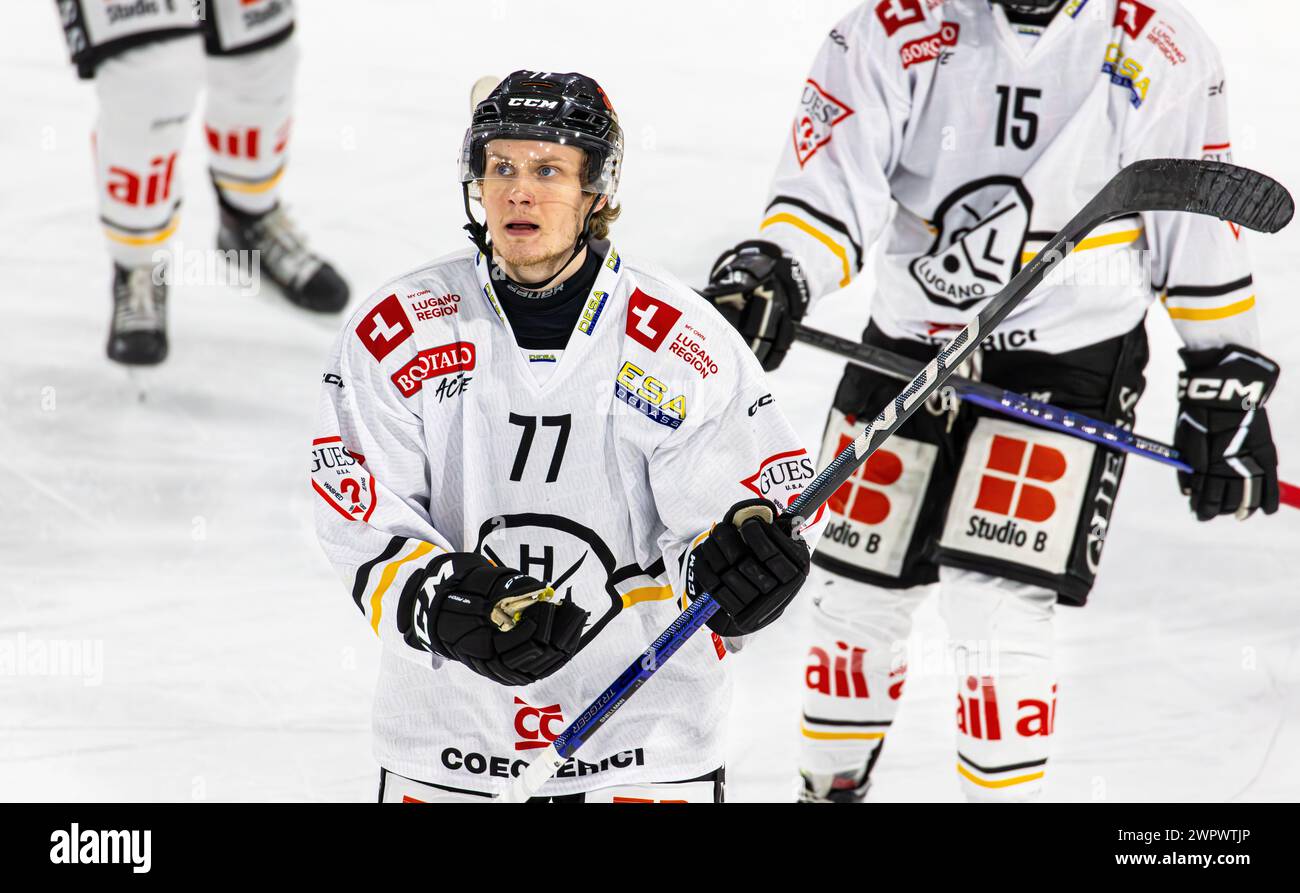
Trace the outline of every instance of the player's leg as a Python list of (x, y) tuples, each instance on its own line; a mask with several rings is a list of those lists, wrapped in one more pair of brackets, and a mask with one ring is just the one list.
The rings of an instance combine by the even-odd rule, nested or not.
[[(940, 604), (957, 664), (957, 770), (965, 793), (972, 800), (1014, 801), (1035, 798), (1042, 788), (1056, 716), (1057, 690), (1052, 655), (1052, 620), (1056, 602), (1083, 606), (1094, 581), (1124, 464), (1124, 455), (1063, 434), (982, 415), (974, 426), (954, 489), (936, 560), (942, 565)], [(1140, 326), (1128, 335), (1057, 356), (1034, 352), (986, 353), (983, 378), (1002, 386), (1030, 392), (1060, 406), (1084, 412), (1120, 426), (1132, 426), (1134, 407), (1143, 389), (1147, 349), (1144, 329)]]
[(178, 169), (187, 123), (202, 81), (202, 51), (196, 23), (188, 7), (169, 9), (157, 3), (129, 17), (110, 17), (103, 4), (59, 3), (72, 58), (81, 77), (94, 80), (99, 110), (93, 138), (99, 217), (114, 266), (113, 289), (114, 307), (107, 352), (115, 361), (132, 364), (157, 364), (167, 356), (165, 260), (167, 244), (178, 226), (182, 190)]
[(332, 266), (310, 251), (282, 205), (280, 185), (287, 168), (295, 80), (299, 55), (293, 32), (293, 9), (286, 5), (251, 5), (234, 0), (211, 1), (205, 24), (208, 96), (204, 123), (212, 175), (221, 213), (219, 247), (225, 250), (260, 251), (260, 267), (294, 303), (314, 310), (339, 311), (348, 303), (348, 287)]
[[(816, 567), (807, 589), (812, 597), (813, 631), (805, 672), (800, 759), (804, 800), (851, 802), (864, 798), (871, 773), (898, 708), (906, 672), (906, 649), (913, 611), (939, 578), (930, 554), (956, 468), (963, 421), (939, 402), (923, 407), (832, 496), (827, 505), (828, 519), (813, 560)], [(871, 417), (898, 392), (898, 382), (850, 365), (837, 390), (822, 447), (823, 463), (845, 446), (860, 428), (859, 419)], [(914, 342), (895, 341), (869, 327), (865, 341), (920, 359), (928, 359), (934, 349)]]

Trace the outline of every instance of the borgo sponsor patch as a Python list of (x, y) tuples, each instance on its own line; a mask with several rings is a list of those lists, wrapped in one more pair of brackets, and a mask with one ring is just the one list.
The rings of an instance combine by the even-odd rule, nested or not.
[(940, 546), (1011, 562), (1055, 574), (1065, 573), (1095, 452), (1094, 444), (1054, 432), (1032, 429), (1008, 421), (981, 418), (971, 436), (953, 495)]
[[(935, 445), (893, 436), (829, 498), (827, 522), (818, 545), (818, 552), (845, 563), (891, 576), (899, 574), (917, 523), (938, 451)], [(863, 427), (834, 410), (822, 448), (823, 459), (827, 460), (850, 444)]]
[(833, 96), (812, 79), (807, 79), (793, 130), (793, 140), (797, 158), (802, 169), (819, 149), (831, 141), (832, 129), (854, 113), (849, 106)]
[(413, 328), (396, 294), (391, 294), (378, 303), (357, 326), (356, 335), (376, 361), (381, 361), (413, 334)]
[(422, 389), (424, 381), (451, 373), (474, 370), (476, 360), (475, 345), (471, 342), (459, 341), (421, 351), (409, 362), (390, 377), (403, 397), (411, 397)]
[(364, 466), (365, 456), (347, 449), (339, 435), (314, 439), (312, 447), (311, 479), (313, 488), (332, 508), (349, 521), (368, 521), (373, 513), (376, 503), (373, 478)]
[(904, 44), (900, 50), (900, 58), (905, 69), (917, 64), (937, 59), (946, 48), (956, 47), (961, 27), (956, 23), (944, 22), (938, 33)]

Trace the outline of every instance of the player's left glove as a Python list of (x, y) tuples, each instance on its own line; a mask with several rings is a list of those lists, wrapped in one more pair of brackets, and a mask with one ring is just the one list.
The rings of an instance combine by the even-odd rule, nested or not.
[(708, 285), (701, 292), (738, 331), (767, 371), (774, 371), (780, 364), (794, 341), (794, 323), (802, 319), (810, 302), (806, 280), (796, 261), (773, 243), (754, 240), (741, 243), (721, 256), (714, 264)]
[(1173, 444), (1195, 473), (1178, 473), (1179, 482), (1199, 520), (1204, 521), (1230, 513), (1243, 520), (1259, 509), (1270, 515), (1279, 507), (1277, 455), (1264, 405), (1278, 381), (1279, 366), (1258, 352), (1235, 344), (1219, 348), (1179, 351), (1185, 367), (1179, 378), (1180, 411)]
[(790, 524), (793, 515), (777, 517), (777, 507), (767, 499), (755, 498), (735, 503), (707, 537), (688, 557), (686, 590), (692, 600), (708, 592), (718, 604), (720, 609), (708, 620), (708, 626), (717, 634), (730, 637), (748, 635), (775, 621), (794, 597), (809, 575), (810, 555), (807, 545)]

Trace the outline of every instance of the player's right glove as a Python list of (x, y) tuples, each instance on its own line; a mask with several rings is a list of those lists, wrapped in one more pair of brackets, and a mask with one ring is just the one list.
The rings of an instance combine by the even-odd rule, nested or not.
[(767, 371), (774, 370), (780, 365), (793, 342), (793, 323), (802, 319), (810, 302), (807, 282), (797, 262), (771, 243), (757, 240), (743, 242), (721, 256), (714, 264), (708, 285), (701, 292), (740, 333)]
[(721, 636), (736, 637), (754, 633), (776, 620), (801, 588), (809, 573), (810, 555), (807, 544), (791, 527), (792, 515), (777, 516), (777, 507), (767, 499), (753, 498), (736, 503), (713, 528), (708, 538), (695, 547), (688, 557), (686, 588), (692, 601), (707, 592), (719, 604), (719, 609), (707, 622), (711, 630)]
[(1219, 348), (1179, 351), (1185, 367), (1179, 378), (1180, 408), (1173, 445), (1195, 472), (1178, 474), (1179, 482), (1199, 520), (1204, 521), (1229, 513), (1243, 520), (1259, 509), (1271, 515), (1279, 506), (1278, 459), (1264, 405), (1278, 381), (1279, 371), (1277, 364), (1255, 351), (1235, 344)]
[(429, 599), (425, 625), (433, 652), (462, 663), (483, 676), (506, 686), (524, 686), (554, 673), (576, 653), (588, 613), (569, 601), (555, 602), (552, 588), (520, 571), (497, 567), (476, 553), (450, 553), (430, 563), (423, 586)]

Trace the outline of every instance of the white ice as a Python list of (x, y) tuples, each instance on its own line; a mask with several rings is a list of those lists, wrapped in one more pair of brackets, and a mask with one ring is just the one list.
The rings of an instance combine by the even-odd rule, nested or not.
[[(104, 358), (110, 268), (96, 223), (89, 136), (95, 114), (93, 89), (69, 68), (53, 2), (6, 2), (0, 41), (0, 415), (0, 649), (86, 643), (102, 650), (102, 667), (80, 676), (16, 674), (0, 677), (0, 800), (372, 800), (376, 783), (367, 724), (378, 646), (314, 542), (304, 467), (323, 355), (339, 321), (308, 317), (271, 292), (247, 298), (228, 286), (179, 286), (171, 301), (172, 357), (157, 372), (132, 378)], [(849, 0), (610, 3), (450, 2), (313, 0), (299, 4), (302, 63), (287, 199), (319, 248), (347, 274), (357, 301), (391, 275), (465, 244), (454, 159), (467, 118), (467, 90), (478, 76), (511, 68), (582, 70), (598, 77), (616, 102), (629, 136), (617, 244), (701, 283), (716, 252), (753, 231), (810, 57)], [(1060, 704), (1048, 800), (1300, 800), (1300, 597), (1295, 574), (1300, 512), (1202, 525), (1190, 516), (1166, 467), (1131, 459), (1101, 577), (1088, 609), (1059, 611)], [(1300, 10), (1276, 0), (1187, 1), (1220, 45), (1229, 69), (1237, 158), (1300, 189), (1293, 59)], [(792, 791), (807, 615), (802, 606), (735, 660), (740, 677), (732, 729), (729, 796), (735, 800), (788, 800)], [(915, 672), (876, 779), (879, 800), (957, 800), (950, 676)], [(1252, 237), (1265, 350), (1289, 372), (1269, 408), (1285, 475), (1300, 479), (1295, 376), (1300, 367), (1299, 225), (1276, 237)], [(796, 347), (772, 388), (809, 443), (816, 443), (841, 363)], [(1138, 429), (1163, 440), (1172, 436), (1177, 340), (1158, 310), (1150, 323), (1154, 354)], [(215, 213), (196, 116), (182, 167), (187, 193), (180, 241), (193, 248), (214, 243)], [(819, 308), (811, 323), (851, 334), (869, 312), (869, 276)], [(932, 603), (917, 616), (917, 642), (934, 643), (944, 632)]]

